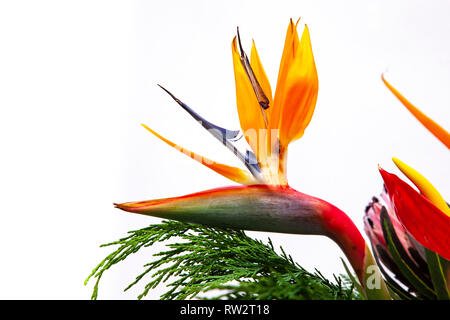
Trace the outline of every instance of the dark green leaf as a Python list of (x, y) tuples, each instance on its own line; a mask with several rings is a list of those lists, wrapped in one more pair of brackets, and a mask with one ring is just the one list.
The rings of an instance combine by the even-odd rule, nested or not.
[(431, 277), (436, 294), (438, 299), (443, 300), (449, 300), (449, 294), (445, 275), (443, 265), (445, 263), (443, 258), (436, 253), (426, 248), (425, 249), (426, 257)]

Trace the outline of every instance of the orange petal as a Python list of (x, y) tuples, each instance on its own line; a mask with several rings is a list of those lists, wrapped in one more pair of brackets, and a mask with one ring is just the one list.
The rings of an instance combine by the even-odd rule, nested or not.
[(141, 125), (157, 137), (169, 145), (186, 155), (202, 164), (225, 177), (229, 179), (238, 183), (247, 185), (255, 183), (255, 180), (250, 173), (242, 169), (215, 162), (209, 159), (202, 156), (198, 155), (193, 152), (178, 145), (163, 137), (154, 131), (144, 124)]
[(269, 100), (269, 107), (273, 106), (273, 100), (271, 86), (259, 57), (254, 41), (253, 41), (252, 45), (251, 54), (251, 67), (258, 81), (266, 96)]
[(388, 88), (400, 101), (413, 115), (420, 123), (424, 126), (438, 139), (448, 148), (450, 149), (450, 135), (447, 131), (418, 109), (412, 104), (385, 79), (383, 74), (382, 79), (385, 84)]
[(309, 31), (306, 25), (299, 47), (292, 62), (287, 75), (284, 88), (285, 92), (283, 101), (281, 101), (282, 107), (279, 124), (280, 136), (280, 143), (286, 147), (290, 142), (300, 138), (311, 120), (315, 108), (318, 92), (318, 77), (310, 41)]
[(271, 119), (270, 126), (273, 129), (279, 129), (279, 117), (283, 106), (282, 102), (284, 101), (285, 88), (286, 80), (288, 72), (293, 60), (299, 44), (299, 40), (297, 31), (297, 27), (298, 21), (295, 25), (292, 20), (291, 18), (286, 34), (284, 47), (280, 64), (278, 76), (276, 89), (274, 99), (274, 103), (273, 108), (269, 109), (269, 118)]
[(240, 56), (237, 47), (236, 36), (232, 42), (232, 50), (234, 71), (235, 75), (236, 91), (236, 102), (239, 116), (240, 124), (246, 139), (259, 161), (261, 160), (261, 156), (258, 151), (259, 129), (266, 129), (265, 121), (260, 104), (259, 104), (252, 86), (240, 59)]

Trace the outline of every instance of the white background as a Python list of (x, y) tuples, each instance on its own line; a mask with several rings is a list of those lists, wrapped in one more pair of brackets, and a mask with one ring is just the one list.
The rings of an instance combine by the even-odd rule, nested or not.
[[(118, 238), (130, 230), (157, 223), (159, 219), (134, 215), (113, 208), (112, 203), (179, 195), (230, 184), (227, 180), (167, 146), (142, 128), (139, 123), (144, 123), (181, 145), (220, 162), (239, 165), (232, 155), (183, 112), (156, 84), (162, 84), (208, 119), (229, 128), (238, 128), (230, 44), (238, 24), (248, 53), (253, 37), (274, 90), (288, 19), (301, 17), (309, 26), (319, 76), (320, 90), (314, 117), (303, 138), (290, 146), (288, 175), (291, 186), (300, 191), (328, 200), (348, 213), (362, 231), (363, 207), (383, 187), (377, 168), (378, 163), (389, 170), (397, 172), (390, 159), (394, 155), (422, 172), (448, 199), (450, 195), (449, 151), (410, 115), (384, 86), (380, 79), (381, 72), (388, 71), (387, 77), (404, 95), (445, 128), (450, 128), (450, 46), (448, 41), (450, 2), (444, 1), (295, 1), (62, 1), (0, 1), (0, 130), (1, 136), (0, 185), (1, 210), (0, 231), (0, 299), (89, 299), (93, 283), (82, 285), (92, 268), (110, 251), (97, 246)], [(275, 234), (250, 234), (264, 239), (269, 236), (309, 270), (317, 266), (326, 276), (344, 271), (338, 258), (343, 255), (336, 245), (326, 238)], [(104, 275), (99, 298), (134, 299), (143, 286), (126, 293), (121, 292), (136, 276), (155, 248), (140, 253)], [(161, 290), (155, 290), (148, 298), (157, 298)]]

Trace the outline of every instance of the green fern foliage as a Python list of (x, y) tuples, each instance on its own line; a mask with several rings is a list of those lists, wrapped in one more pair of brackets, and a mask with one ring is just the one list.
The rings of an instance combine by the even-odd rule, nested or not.
[(313, 273), (308, 272), (298, 264), (280, 247), (280, 253), (276, 252), (270, 240), (266, 243), (249, 237), (242, 231), (209, 227), (172, 221), (165, 221), (139, 230), (130, 231), (128, 236), (117, 241), (102, 245), (101, 247), (112, 247), (116, 249), (99, 263), (86, 280), (85, 285), (92, 278), (96, 278), (91, 299), (97, 299), (100, 280), (104, 272), (144, 247), (148, 247), (158, 242), (165, 242), (168, 250), (153, 254), (150, 262), (144, 265), (144, 270), (125, 290), (129, 289), (138, 283), (146, 281), (144, 289), (137, 299), (145, 297), (152, 289), (162, 283), (166, 283), (167, 291), (159, 297), (166, 300), (202, 298), (202, 294), (219, 292), (213, 299), (321, 299), (344, 300), (359, 299), (360, 297), (349, 282), (337, 276), (333, 281), (326, 280), (317, 270)]

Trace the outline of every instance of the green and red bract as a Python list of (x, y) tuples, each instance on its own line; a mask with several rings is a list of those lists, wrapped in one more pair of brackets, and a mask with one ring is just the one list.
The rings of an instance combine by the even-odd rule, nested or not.
[(299, 192), (288, 186), (254, 185), (250, 186), (236, 186), (213, 189), (184, 196), (147, 201), (116, 204), (118, 208), (131, 212), (193, 223), (197, 223), (227, 228), (299, 234), (323, 235), (335, 240), (349, 258), (359, 278), (363, 278), (365, 252), (366, 248), (365, 242), (357, 228), (347, 215), (336, 207), (326, 201)]

